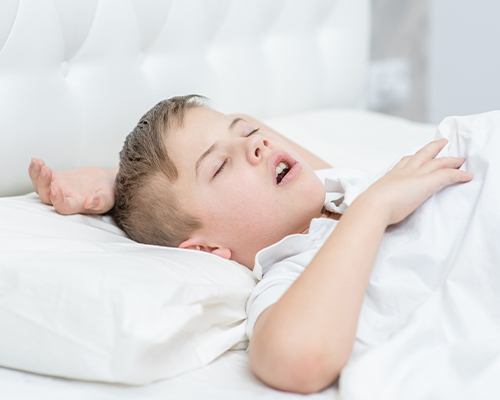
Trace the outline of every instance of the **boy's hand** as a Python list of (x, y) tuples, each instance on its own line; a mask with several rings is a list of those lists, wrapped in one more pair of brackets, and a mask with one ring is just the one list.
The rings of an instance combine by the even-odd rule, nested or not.
[(387, 214), (387, 225), (398, 223), (409, 215), (434, 193), (451, 184), (470, 181), (473, 176), (471, 172), (459, 170), (465, 159), (460, 157), (448, 157), (434, 158), (447, 143), (447, 139), (440, 139), (428, 143), (413, 155), (404, 157), (387, 173), (374, 183), (362, 194), (366, 197), (370, 196), (381, 211)]
[(41, 201), (46, 204), (53, 205), (55, 209), (58, 213), (66, 215), (79, 213), (86, 214), (103, 214), (110, 210), (114, 204), (114, 181), (116, 174), (116, 170), (100, 168), (84, 168), (65, 171), (53, 171), (41, 160), (33, 158), (28, 169), (34, 190), (38, 193)]

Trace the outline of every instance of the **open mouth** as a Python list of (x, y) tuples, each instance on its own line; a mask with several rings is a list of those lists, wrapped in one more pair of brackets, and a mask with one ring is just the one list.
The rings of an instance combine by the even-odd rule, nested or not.
[(278, 186), (282, 186), (295, 179), (296, 176), (300, 173), (301, 169), (300, 163), (288, 154), (285, 152), (280, 151), (274, 153), (271, 157), (269, 166), (274, 177), (274, 183)]
[(291, 167), (285, 160), (283, 160), (279, 162), (279, 163), (276, 167), (276, 181), (278, 185), (289, 171), (290, 171)]

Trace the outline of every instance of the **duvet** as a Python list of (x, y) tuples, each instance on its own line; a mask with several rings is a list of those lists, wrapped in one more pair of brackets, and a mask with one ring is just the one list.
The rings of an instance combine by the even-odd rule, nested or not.
[(448, 117), (438, 127), (436, 138), (446, 137), (450, 141), (438, 156), (466, 156), (466, 163), (460, 168), (472, 171), (475, 179), (467, 183), (452, 185), (435, 194), (405, 220), (388, 228), (380, 247), (365, 297), (358, 324), (357, 339), (350, 359), (340, 375), (339, 388), (341, 397), (352, 400), (361, 399), (487, 399), (500, 398), (500, 111), (462, 117)]

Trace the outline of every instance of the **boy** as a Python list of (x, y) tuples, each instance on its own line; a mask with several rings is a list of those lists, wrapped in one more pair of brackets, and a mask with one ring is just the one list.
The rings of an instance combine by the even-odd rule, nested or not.
[[(116, 203), (112, 211), (116, 221), (130, 237), (141, 242), (207, 251), (225, 258), (230, 258), (252, 269), (257, 254), (292, 234), (307, 234), (316, 218), (328, 216), (324, 207), (325, 189), (313, 169), (330, 167), (326, 163), (252, 118), (244, 115), (226, 116), (204, 105), (198, 96), (173, 97), (160, 103), (143, 116), (134, 130), (127, 138), (120, 156), (120, 166), (116, 175), (114, 170), (87, 169), (55, 173), (35, 159), (30, 166), (30, 175), (41, 200), (54, 206), (61, 213), (105, 213)], [(314, 232), (317, 247), (304, 258), (293, 281), (280, 283), (280, 296), (267, 296), (262, 284), (258, 295), (252, 294), (249, 309), (249, 355), (251, 370), (264, 382), (278, 389), (306, 393), (317, 392), (334, 381), (351, 354), (363, 297), (382, 236), (387, 226), (400, 222), (434, 193), (451, 184), (472, 180), (471, 173), (458, 170), (465, 160), (457, 157), (434, 158), (446, 144), (446, 139), (429, 143), (413, 155), (404, 157), (390, 171), (357, 197), (337, 222), (330, 220), (329, 228)]]

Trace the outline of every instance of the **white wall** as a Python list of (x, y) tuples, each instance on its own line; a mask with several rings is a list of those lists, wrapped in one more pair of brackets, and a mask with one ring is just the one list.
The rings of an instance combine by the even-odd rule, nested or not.
[(370, 76), (368, 90), (368, 107), (373, 110), (418, 121), (424, 121), (426, 117), (425, 90), (427, 50), (428, 7), (428, 1), (420, 0), (372, 0), (372, 27)]
[(493, 0), (429, 0), (429, 26), (427, 98), (427, 119), (431, 122), (438, 123), (444, 116), (476, 113), (500, 108), (500, 2)]

